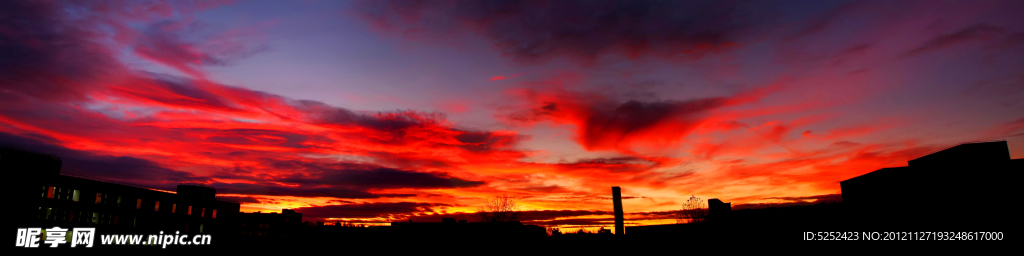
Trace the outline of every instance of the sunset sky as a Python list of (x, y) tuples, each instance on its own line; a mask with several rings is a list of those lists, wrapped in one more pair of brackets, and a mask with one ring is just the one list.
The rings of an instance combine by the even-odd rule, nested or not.
[(673, 215), (691, 195), (732, 202), (734, 209), (841, 201), (839, 182), (883, 167), (906, 166), (906, 161), (964, 141), (1007, 140), (1013, 159), (1024, 155), (1024, 1), (303, 1), (0, 1), (0, 144), (59, 156), (65, 172), (172, 190), (180, 182), (214, 185), (220, 198), (240, 201), (243, 212), (297, 209), (306, 220), (349, 221), (374, 225), (403, 220), (436, 221), (449, 216), (470, 220), (487, 198), (506, 194), (517, 199), (529, 224), (569, 228), (611, 226), (611, 186), (621, 186), (628, 225), (675, 223)]

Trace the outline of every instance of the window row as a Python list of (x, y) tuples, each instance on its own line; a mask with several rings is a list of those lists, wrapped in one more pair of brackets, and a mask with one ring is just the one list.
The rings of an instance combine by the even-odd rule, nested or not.
[(79, 190), (75, 190), (67, 188), (62, 188), (50, 186), (43, 186), (41, 196), (44, 198), (56, 199), (61, 200), (69, 200), (77, 202), (79, 201), (81, 192)]
[[(81, 194), (81, 190), (75, 190), (67, 188), (62, 188), (51, 186), (43, 186), (42, 197), (46, 198), (62, 200), (70, 200), (75, 202), (79, 202)], [(100, 193), (96, 193), (95, 199), (94, 203), (98, 205), (107, 205), (122, 206), (122, 196), (117, 196), (109, 194)], [(143, 199), (136, 199), (135, 208), (141, 210), (143, 205)], [(160, 212), (160, 201), (154, 201), (153, 207), (153, 211)], [(178, 213), (178, 208), (176, 203), (171, 203), (170, 213)], [(201, 208), (197, 211), (199, 216), (200, 217), (206, 217), (206, 208)], [(193, 215), (193, 206), (188, 206), (184, 213), (186, 215)], [(217, 218), (217, 209), (211, 209), (210, 218)]]
[(125, 226), (135, 226), (137, 218), (131, 216), (131, 220), (126, 222), (118, 215), (95, 212), (80, 211), (58, 208), (40, 207), (37, 218), (42, 219), (60, 221), (64, 221), (74, 223), (91, 223), (104, 225)]
[[(60, 221), (64, 221), (72, 223), (90, 223), (104, 225), (127, 227), (135, 227), (138, 223), (138, 217), (125, 217), (115, 214), (102, 213), (96, 212), (80, 211), (58, 208), (40, 207), (37, 218), (42, 219)], [(198, 232), (204, 233), (204, 225), (200, 223)], [(184, 231), (188, 233), (190, 223), (185, 223)]]

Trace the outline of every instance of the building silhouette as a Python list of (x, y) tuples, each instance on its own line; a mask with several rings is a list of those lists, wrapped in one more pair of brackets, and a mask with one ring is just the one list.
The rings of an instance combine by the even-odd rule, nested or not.
[(615, 185), (612, 189), (613, 197), (613, 201), (615, 228), (615, 234), (624, 234), (625, 229), (624, 226), (624, 214), (623, 210), (621, 194), (621, 188)]
[(11, 148), (0, 148), (0, 161), (7, 175), (14, 178), (11, 183), (13, 203), (9, 208), (18, 227), (95, 227), (105, 233), (138, 234), (156, 234), (161, 231), (175, 233), (235, 234), (240, 203), (215, 199), (216, 189), (200, 184), (178, 184), (176, 192), (167, 191), (126, 183), (64, 173), (60, 173), (61, 161), (57, 156)]
[(1014, 216), (1012, 191), (1016, 175), (1024, 170), (1024, 159), (1011, 159), (1006, 141), (964, 143), (908, 161), (908, 166), (884, 168), (840, 182), (843, 202), (754, 209), (732, 210), (730, 204), (717, 199), (708, 199), (709, 222), (702, 223), (638, 226), (627, 227), (629, 241), (636, 243), (687, 241), (697, 241), (705, 243), (748, 241), (755, 242), (799, 242), (803, 232), (822, 230), (850, 231), (855, 230), (1004, 230), (1020, 222)]
[(908, 166), (884, 168), (840, 182), (843, 200), (851, 219), (867, 224), (934, 227), (938, 225), (955, 226), (973, 226), (989, 224), (996, 225), (1009, 220), (1010, 208), (1004, 205), (1014, 201), (1011, 191), (1015, 178), (1024, 168), (1024, 159), (1011, 159), (1006, 141), (964, 143), (908, 161)]
[(708, 221), (715, 222), (728, 221), (732, 211), (731, 207), (731, 203), (726, 203), (716, 198), (708, 199), (708, 209), (709, 207), (708, 216)]
[(240, 231), (242, 236), (249, 240), (285, 239), (300, 233), (303, 225), (302, 218), (302, 213), (298, 213), (290, 209), (282, 209), (281, 213), (264, 213), (260, 212), (248, 213), (239, 213)]

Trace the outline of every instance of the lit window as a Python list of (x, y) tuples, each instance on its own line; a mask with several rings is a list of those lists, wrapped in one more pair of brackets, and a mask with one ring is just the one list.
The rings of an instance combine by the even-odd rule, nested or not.
[(176, 204), (172, 204), (172, 208), (171, 213), (175, 213), (176, 211)]
[(137, 202), (137, 209), (141, 209), (142, 199), (138, 199)]
[(100, 193), (96, 193), (95, 205), (96, 204), (100, 204), (102, 201), (102, 194)]
[(216, 219), (217, 215), (217, 211), (218, 210), (214, 209), (213, 208), (211, 217), (215, 219)]
[(188, 206), (187, 216), (188, 215), (192, 215), (192, 206)]
[(47, 194), (47, 198), (53, 198), (54, 194), (55, 187), (50, 186), (48, 189)]
[(80, 190), (74, 190), (72, 200), (76, 202), (78, 202), (80, 199)]
[(154, 211), (159, 211), (160, 202), (158, 201), (156, 201), (155, 204)]
[(200, 217), (205, 217), (205, 208), (201, 208)]

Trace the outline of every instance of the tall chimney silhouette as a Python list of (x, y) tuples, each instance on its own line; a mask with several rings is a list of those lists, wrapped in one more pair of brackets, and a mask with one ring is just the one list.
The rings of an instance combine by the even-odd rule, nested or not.
[(614, 209), (615, 219), (615, 234), (620, 235), (624, 234), (624, 223), (623, 210), (621, 196), (621, 189), (617, 185), (612, 187)]

